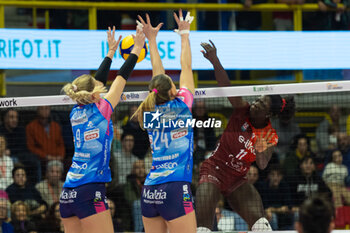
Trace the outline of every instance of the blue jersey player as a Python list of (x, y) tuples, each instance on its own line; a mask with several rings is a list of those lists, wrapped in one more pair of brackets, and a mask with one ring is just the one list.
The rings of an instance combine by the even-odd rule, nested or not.
[(77, 78), (71, 83), (66, 84), (62, 90), (71, 98), (77, 102), (71, 111), (70, 118), (74, 139), (75, 152), (72, 160), (72, 164), (67, 174), (60, 200), (60, 211), (65, 230), (65, 232), (72, 233), (80, 232), (89, 233), (95, 233), (99, 232), (110, 233), (114, 233), (111, 215), (107, 203), (105, 195), (105, 183), (111, 181), (111, 177), (109, 165), (111, 144), (113, 136), (113, 130), (111, 118), (114, 109), (119, 101), (127, 80), (135, 65), (145, 40), (145, 36), (140, 27), (136, 30), (135, 43), (132, 52), (119, 71), (109, 90), (103, 98), (100, 98), (100, 93), (107, 92), (105, 87), (111, 62), (120, 41), (121, 35), (117, 42), (114, 37), (115, 33), (115, 29), (113, 26), (113, 30), (109, 29), (107, 36), (109, 47), (109, 51), (105, 59), (96, 74), (95, 78), (89, 75), (83, 75)]
[(190, 185), (192, 179), (193, 149), (193, 134), (191, 126), (192, 118), (191, 110), (193, 101), (194, 86), (193, 75), (191, 65), (191, 53), (189, 39), (189, 34), (190, 24), (193, 19), (188, 13), (184, 20), (182, 12), (180, 9), (178, 17), (174, 12), (174, 17), (179, 28), (175, 30), (181, 37), (181, 63), (180, 88), (179, 93), (170, 77), (166, 75), (157, 49), (156, 36), (163, 23), (156, 27), (152, 27), (148, 14), (146, 14), (146, 22), (139, 16), (138, 24), (143, 27), (143, 31), (149, 41), (150, 53), (153, 73), (153, 77), (149, 85), (150, 94), (148, 96), (139, 107), (135, 114), (138, 118), (142, 128), (147, 129), (151, 145), (153, 161), (151, 169), (146, 179), (141, 196), (141, 205), (144, 225), (146, 233), (163, 233), (168, 231), (174, 233), (179, 232), (196, 233), (196, 222)]

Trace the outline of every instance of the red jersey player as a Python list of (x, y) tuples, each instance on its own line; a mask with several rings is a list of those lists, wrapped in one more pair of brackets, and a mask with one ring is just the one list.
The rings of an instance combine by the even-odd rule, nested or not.
[[(196, 193), (196, 205), (198, 232), (209, 232), (213, 225), (215, 209), (221, 193), (226, 197), (229, 204), (248, 224), (252, 231), (267, 231), (272, 230), (270, 224), (264, 216), (264, 210), (260, 196), (254, 186), (246, 182), (247, 180), (246, 175), (251, 165), (255, 160), (259, 169), (265, 169), (272, 155), (274, 148), (278, 142), (278, 137), (270, 122), (270, 116), (277, 116), (286, 110), (290, 114), (294, 114), (295, 106), (293, 97), (285, 99), (278, 95), (267, 95), (259, 98), (251, 104), (245, 101), (240, 97), (228, 97), (228, 98), (234, 109), (233, 113), (216, 149), (213, 153), (211, 157), (204, 161), (200, 170), (200, 181)], [(210, 41), (211, 45), (207, 43), (200, 44), (204, 49), (201, 53), (214, 65), (215, 76), (219, 86), (230, 86), (230, 81), (216, 54), (216, 46)]]

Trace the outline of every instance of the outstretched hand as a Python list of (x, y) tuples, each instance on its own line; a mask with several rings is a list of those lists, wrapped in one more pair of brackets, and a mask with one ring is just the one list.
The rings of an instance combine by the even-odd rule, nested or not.
[(184, 20), (183, 15), (182, 9), (180, 9), (179, 12), (179, 18), (175, 12), (174, 13), (174, 18), (178, 26), (178, 29), (175, 29), (174, 31), (181, 35), (184, 34), (189, 34), (190, 26), (190, 25), (194, 18), (193, 16), (190, 16), (190, 12), (188, 11)]
[(160, 29), (163, 25), (163, 23), (160, 23), (155, 27), (152, 26), (149, 15), (146, 12), (146, 23), (140, 15), (138, 15), (138, 19), (140, 20), (136, 20), (136, 21), (138, 25), (143, 25), (141, 26), (143, 31), (143, 32), (148, 40), (155, 39)]
[(133, 35), (134, 43), (134, 47), (136, 47), (142, 49), (145, 43), (145, 35), (140, 27), (137, 27), (136, 31), (136, 35)]
[(122, 37), (121, 34), (116, 42), (115, 37), (115, 27), (114, 25), (112, 30), (109, 26), (108, 29), (107, 34), (107, 38), (109, 49), (110, 50), (116, 51), (121, 40)]
[(214, 61), (218, 59), (217, 54), (217, 50), (214, 44), (210, 39), (209, 41), (211, 44), (204, 42), (203, 41), (200, 45), (205, 49), (200, 51), (202, 52), (204, 57), (209, 60), (213, 65)]
[(271, 132), (271, 128), (266, 134), (263, 138), (262, 134), (258, 137), (254, 145), (256, 152), (261, 153), (273, 146), (274, 146), (274, 144), (270, 142), (272, 138), (272, 137), (276, 134)]

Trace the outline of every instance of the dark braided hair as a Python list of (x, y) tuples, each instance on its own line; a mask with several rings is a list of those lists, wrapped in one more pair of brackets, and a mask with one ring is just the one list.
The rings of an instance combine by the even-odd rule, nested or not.
[(271, 104), (270, 111), (272, 115), (273, 116), (277, 116), (287, 118), (287, 117), (290, 118), (293, 116), (294, 116), (295, 110), (295, 104), (294, 97), (292, 96), (288, 96), (290, 97), (283, 98), (279, 95), (268, 95), (268, 98), (269, 96), (271, 100)]

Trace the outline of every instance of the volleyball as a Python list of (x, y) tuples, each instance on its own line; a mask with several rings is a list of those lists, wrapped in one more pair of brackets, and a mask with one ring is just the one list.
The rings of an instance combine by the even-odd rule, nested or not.
[[(120, 46), (120, 53), (124, 60), (126, 60), (131, 52), (133, 48), (134, 44), (134, 40), (132, 36), (133, 35), (130, 35), (126, 37), (120, 42), (119, 48)], [(146, 43), (146, 41), (143, 48), (141, 51), (139, 56), (138, 57), (137, 63), (141, 62), (146, 56), (148, 51), (148, 47)]]

